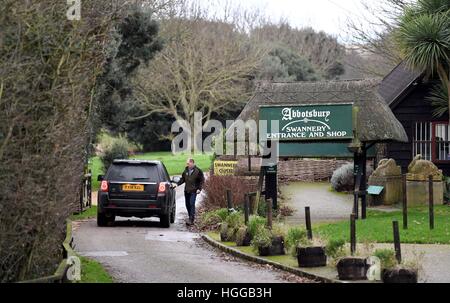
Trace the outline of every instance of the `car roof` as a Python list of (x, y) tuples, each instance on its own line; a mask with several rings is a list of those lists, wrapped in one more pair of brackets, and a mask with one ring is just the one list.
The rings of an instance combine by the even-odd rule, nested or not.
[(140, 160), (128, 159), (126, 160), (115, 160), (114, 159), (113, 164), (132, 164), (137, 165), (141, 164), (146, 165), (144, 164), (151, 165), (162, 165), (162, 163), (161, 161), (145, 160)]

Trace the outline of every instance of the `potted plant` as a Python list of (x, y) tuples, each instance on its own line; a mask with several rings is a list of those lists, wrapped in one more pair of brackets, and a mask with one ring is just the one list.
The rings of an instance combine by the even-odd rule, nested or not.
[(243, 226), (239, 228), (236, 234), (236, 246), (241, 247), (247, 247), (251, 245), (252, 238), (249, 232), (247, 227)]
[(298, 227), (293, 227), (288, 230), (286, 238), (286, 246), (292, 255), (296, 257), (298, 261), (299, 267), (307, 268), (318, 267), (322, 267), (327, 265), (327, 258), (324, 247), (322, 245), (318, 245), (308, 239), (306, 230)]
[(331, 264), (335, 266), (337, 265), (338, 261), (346, 255), (345, 244), (346, 244), (345, 240), (339, 239), (331, 239), (327, 241), (327, 245), (325, 247), (325, 253)]
[(220, 234), (222, 243), (223, 242), (232, 242), (236, 241), (236, 235), (239, 229), (243, 226), (244, 226), (244, 221), (242, 216), (240, 212), (234, 212), (230, 214), (229, 214), (224, 223), (221, 224)]
[(412, 263), (408, 265), (409, 264), (398, 264), (395, 255), (395, 251), (388, 249), (380, 249), (375, 251), (374, 256), (380, 260), (381, 264), (381, 278), (384, 283), (418, 283), (418, 266)]
[(356, 257), (345, 257), (340, 259), (337, 263), (336, 267), (338, 272), (339, 280), (346, 281), (362, 281), (367, 280), (367, 274), (369, 267), (368, 263), (366, 258)]
[(252, 241), (253, 248), (257, 251), (260, 256), (276, 256), (285, 254), (284, 243), (284, 236), (277, 230), (271, 230), (264, 226), (258, 226), (255, 236)]
[(263, 226), (259, 226), (256, 231), (255, 235), (252, 241), (252, 245), (255, 250), (257, 251), (260, 256), (270, 256), (271, 254), (272, 237), (273, 237), (271, 231)]

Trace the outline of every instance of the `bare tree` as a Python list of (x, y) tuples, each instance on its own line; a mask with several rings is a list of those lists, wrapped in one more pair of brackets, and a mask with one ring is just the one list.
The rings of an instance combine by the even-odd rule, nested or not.
[[(232, 108), (234, 104), (246, 102), (251, 91), (249, 88), (251, 76), (259, 65), (266, 52), (258, 43), (252, 43), (245, 29), (252, 25), (251, 21), (256, 20), (257, 16), (241, 11), (233, 10), (221, 15), (213, 15), (206, 9), (191, 3), (185, 3), (179, 9), (176, 16), (162, 22), (161, 32), (166, 41), (164, 49), (146, 68), (141, 69), (135, 81), (136, 89), (136, 97), (141, 106), (146, 109), (147, 113), (144, 117), (137, 117), (133, 120), (146, 117), (156, 113), (166, 113), (179, 120), (193, 121), (194, 113), (199, 111), (204, 114), (205, 119), (209, 119), (213, 113), (220, 113)], [(248, 15), (255, 19), (247, 19)]]
[(348, 19), (347, 28), (345, 34), (347, 42), (350, 46), (347, 52), (345, 63), (352, 68), (359, 71), (366, 76), (383, 76), (403, 59), (394, 41), (393, 33), (398, 26), (398, 21), (406, 6), (415, 0), (384, 0), (376, 1), (364, 0), (362, 3), (363, 9), (360, 13), (353, 16)]

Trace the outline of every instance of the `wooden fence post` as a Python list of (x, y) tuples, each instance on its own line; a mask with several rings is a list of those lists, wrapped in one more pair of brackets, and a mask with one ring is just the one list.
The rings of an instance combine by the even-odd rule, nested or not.
[(267, 224), (269, 229), (272, 229), (273, 223), (273, 204), (272, 199), (268, 199), (267, 202)]
[(434, 190), (433, 177), (431, 174), (429, 177), (429, 220), (430, 230), (434, 230), (435, 226), (434, 213)]
[(313, 238), (312, 228), (311, 219), (310, 207), (305, 207), (305, 216), (306, 226), (308, 238), (310, 240), (314, 239)]
[(244, 208), (245, 224), (246, 225), (248, 225), (249, 221), (250, 204), (250, 194), (246, 194), (245, 197)]
[(351, 255), (354, 256), (356, 252), (356, 215), (354, 214), (352, 214), (350, 218), (350, 230), (351, 248)]
[(402, 182), (403, 198), (402, 202), (403, 210), (403, 229), (408, 229), (408, 215), (407, 196), (407, 179), (406, 174), (402, 176)]
[(400, 239), (399, 225), (398, 221), (394, 221), (393, 224), (394, 243), (396, 258), (399, 264), (402, 262), (401, 244)]

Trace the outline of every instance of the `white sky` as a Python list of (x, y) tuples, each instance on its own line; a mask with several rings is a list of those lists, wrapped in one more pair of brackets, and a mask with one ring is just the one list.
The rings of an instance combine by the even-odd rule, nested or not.
[[(364, 19), (368, 17), (367, 12), (361, 3), (375, 4), (377, 0), (231, 0), (234, 3), (244, 7), (257, 7), (265, 10), (266, 14), (274, 20), (278, 20), (283, 17), (289, 20), (290, 24), (296, 27), (301, 27), (310, 26), (317, 30), (322, 30), (339, 38), (347, 42), (348, 38), (346, 35), (346, 26), (349, 18), (361, 20), (364, 24)], [(230, 0), (211, 0), (219, 3), (219, 6), (224, 5)], [(201, 0), (203, 3), (209, 0)]]

